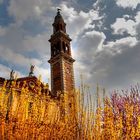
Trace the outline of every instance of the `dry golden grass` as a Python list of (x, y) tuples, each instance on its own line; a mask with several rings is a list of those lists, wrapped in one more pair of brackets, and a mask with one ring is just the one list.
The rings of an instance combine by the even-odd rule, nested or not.
[[(94, 101), (89, 93), (87, 95), (83, 90), (79, 91), (75, 91), (61, 95), (60, 100), (54, 100), (44, 94), (34, 94), (30, 93), (28, 89), (23, 88), (20, 94), (16, 92), (14, 88), (6, 89), (5, 84), (0, 91), (0, 140), (140, 140), (140, 113), (138, 113), (140, 108), (134, 104), (130, 104), (129, 101), (124, 102), (123, 107), (124, 111), (120, 111), (118, 106), (113, 104), (111, 99), (105, 97), (103, 106), (102, 108), (101, 103), (99, 96), (97, 99), (97, 106), (95, 109)], [(134, 121), (134, 109), (136, 114), (135, 116), (135, 124)], [(97, 96), (99, 92), (97, 88)], [(11, 84), (15, 84), (14, 82)]]

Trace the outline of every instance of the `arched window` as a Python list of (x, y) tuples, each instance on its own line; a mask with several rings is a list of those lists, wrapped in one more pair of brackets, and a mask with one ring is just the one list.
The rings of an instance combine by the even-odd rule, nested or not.
[(54, 52), (53, 46), (51, 46), (51, 56), (53, 56), (53, 52)]
[(63, 52), (65, 53), (66, 52), (65, 43), (63, 41)]
[(68, 46), (66, 44), (66, 53), (68, 50)]
[(56, 28), (56, 33), (59, 29), (59, 25), (57, 25)]
[(58, 41), (56, 48), (57, 46), (56, 50), (57, 48), (57, 53), (59, 53), (61, 49), (60, 41), (59, 43)]
[(70, 49), (67, 43), (66, 45), (66, 53), (69, 54)]
[(57, 55), (56, 54), (56, 49), (54, 45), (53, 56)]
[(52, 54), (54, 57), (57, 53), (57, 48), (55, 43), (53, 46), (53, 47), (52, 51), (53, 49)]

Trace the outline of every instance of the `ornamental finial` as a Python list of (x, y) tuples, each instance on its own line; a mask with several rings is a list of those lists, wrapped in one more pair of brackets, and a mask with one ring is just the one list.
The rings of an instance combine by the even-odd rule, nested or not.
[(57, 13), (60, 14), (61, 9), (59, 8), (57, 8)]

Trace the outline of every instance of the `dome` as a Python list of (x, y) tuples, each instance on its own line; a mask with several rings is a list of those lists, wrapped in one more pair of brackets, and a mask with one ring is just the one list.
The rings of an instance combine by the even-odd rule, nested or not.
[(66, 25), (60, 12), (60, 9), (57, 9), (57, 15), (55, 17), (53, 25), (52, 23), (53, 27), (53, 32), (55, 33), (59, 31), (61, 31), (65, 33), (66, 33)]
[(57, 15), (56, 15), (54, 20), (54, 24), (63, 23), (64, 23), (64, 21), (62, 15), (60, 13), (60, 9), (58, 9)]

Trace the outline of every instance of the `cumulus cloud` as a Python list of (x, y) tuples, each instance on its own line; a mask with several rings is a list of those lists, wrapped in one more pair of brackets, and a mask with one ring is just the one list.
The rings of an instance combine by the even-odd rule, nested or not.
[[(28, 74), (29, 68), (31, 64), (35, 65), (36, 66), (35, 71), (35, 75), (38, 76), (39, 76), (40, 73), (43, 77), (43, 81), (47, 82), (48, 80), (49, 67), (48, 60), (50, 56), (50, 45), (48, 41), (50, 34), (46, 33), (47, 32), (40, 34), (42, 33), (35, 35), (37, 36), (32, 36), (24, 34), (24, 30), (18, 27), (17, 28), (15, 24), (13, 25), (8, 26), (10, 27), (4, 27), (0, 29), (1, 34), (0, 49), (0, 56), (1, 62), (7, 63), (6, 64), (7, 66), (16, 70), (16, 73), (18, 73), (18, 76), (27, 76)], [(3, 74), (3, 77), (7, 76), (9, 71), (8, 71), (5, 73), (1, 72), (1, 77)], [(24, 69), (24, 71), (22, 70), (20, 71), (19, 67)], [(26, 69), (26, 73), (25, 71)], [(22, 71), (22, 75), (21, 73)]]
[(122, 35), (125, 33), (127, 33), (132, 36), (137, 36), (135, 35), (139, 36), (140, 32), (139, 33), (140, 23), (140, 12), (137, 12), (135, 16), (134, 15), (133, 20), (129, 18), (132, 18), (128, 15), (123, 15), (123, 18), (116, 18), (116, 20), (111, 26), (111, 27), (113, 30), (113, 34), (117, 34)]
[[(31, 36), (33, 35), (28, 34), (28, 32), (24, 30), (22, 26), (23, 22), (31, 18), (40, 18), (41, 22), (44, 23), (46, 19), (46, 16), (42, 14), (44, 14), (48, 5), (49, 8), (46, 10), (50, 10), (52, 7), (50, 6), (52, 2), (46, 1), (36, 1), (32, 0), (26, 1), (19, 1), (11, 0), (10, 3), (8, 10), (10, 15), (14, 17), (16, 21), (16, 22), (9, 25), (10, 26), (2, 27), (0, 25), (0, 54), (1, 62), (3, 62), (11, 68), (11, 66), (19, 72), (20, 71), (19, 67), (24, 69), (25, 70), (26, 68), (26, 74), (27, 74), (29, 70), (30, 64), (34, 64), (36, 67), (35, 75), (36, 73), (37, 77), (39, 74), (43, 75), (43, 81), (48, 81), (48, 72), (49, 74), (48, 66), (47, 62), (50, 56), (50, 46), (48, 40), (50, 37), (51, 33), (46, 31), (40, 33), (36, 35)], [(18, 75), (22, 76), (25, 75), (25, 71), (21, 70), (24, 73)], [(7, 74), (8, 73), (3, 74), (1, 71), (1, 74), (4, 78)]]
[(26, 53), (32, 52), (36, 52), (38, 56), (45, 55), (45, 57), (49, 55), (50, 53), (50, 45), (48, 41), (50, 37), (51, 33), (46, 31), (45, 33), (45, 31), (39, 34), (33, 36), (29, 34), (27, 34), (25, 30), (20, 27), (17, 27), (16, 24), (12, 24), (7, 27), (0, 27), (0, 35), (1, 39), (0, 41), (0, 45), (5, 46), (5, 48), (9, 48), (16, 53), (23, 53), (28, 52)]
[(117, 18), (115, 23), (112, 25), (111, 24), (111, 28), (114, 30), (114, 34), (121, 34), (122, 35), (126, 32), (131, 35), (135, 35), (136, 33), (135, 28), (136, 22), (132, 20), (128, 19), (130, 20), (126, 20), (125, 18)]
[(23, 29), (16, 26), (16, 24), (10, 24), (10, 25), (5, 27), (1, 27), (0, 32), (1, 32), (1, 36), (0, 37), (1, 37), (0, 44), (5, 46), (5, 48), (9, 48), (16, 52), (19, 52), (17, 51), (21, 52), (22, 50), (22, 45), (21, 47), (22, 41), (24, 38), (24, 31)]
[(135, 18), (136, 22), (140, 22), (140, 14), (139, 10), (136, 14)]
[[(75, 72), (78, 77), (80, 73), (81, 74), (86, 75), (84, 79), (88, 84), (89, 82), (88, 80), (93, 78), (92, 75), (91, 71), (90, 73), (91, 67), (94, 67), (95, 63), (94, 61), (95, 57), (95, 55), (98, 51), (102, 49), (102, 46), (104, 41), (106, 37), (104, 34), (105, 33), (94, 31), (89, 31), (91, 32), (86, 32), (82, 37), (78, 39), (77, 43), (75, 44), (77, 47), (77, 48), (74, 52), (74, 58), (76, 58), (75, 68)], [(93, 86), (94, 84), (92, 83), (91, 85)], [(78, 79), (79, 79), (79, 77), (75, 78)], [(77, 82), (78, 84), (78, 81)]]
[[(131, 84), (139, 81), (140, 76), (137, 76), (139, 72), (140, 68), (139, 64), (138, 59), (140, 56), (139, 52), (140, 52), (139, 42), (137, 41), (135, 37), (128, 37), (117, 40), (113, 42), (108, 42), (105, 46), (103, 43), (104, 38), (105, 40), (105, 36), (101, 33), (95, 33), (95, 34), (91, 36), (87, 35), (79, 41), (79, 44), (77, 45), (78, 51), (76, 60), (78, 60), (75, 67), (77, 72), (81, 72), (84, 76), (85, 83), (89, 84), (91, 87), (95, 87), (97, 83), (99, 83), (105, 87), (109, 89), (112, 89), (125, 87), (131, 85)], [(100, 51), (97, 51), (100, 45), (102, 46), (102, 50), (101, 48)]]
[(6, 28), (0, 26), (0, 37), (5, 35), (6, 33)]
[(24, 50), (25, 51), (30, 52), (35, 51), (40, 55), (46, 55), (48, 57), (50, 53), (50, 45), (48, 41), (50, 37), (51, 36), (47, 33), (42, 33), (44, 34), (39, 34), (33, 37), (32, 36), (28, 36), (28, 35), (24, 37), (23, 41), (23, 45), (22, 43)]
[[(6, 65), (0, 64), (0, 69), (1, 73), (0, 71), (0, 77), (5, 77), (3, 78), (9, 79), (10, 77), (11, 68), (7, 67)], [(22, 77), (24, 75), (19, 72), (19, 71), (15, 71), (15, 77)]]
[[(98, 77), (100, 81), (102, 81), (105, 85), (110, 87), (110, 88), (114, 86), (119, 87), (126, 87), (126, 85), (128, 86), (133, 83), (138, 82), (140, 77), (135, 75), (138, 75), (140, 68), (138, 64), (138, 59), (140, 56), (139, 52), (140, 52), (139, 44), (140, 44), (134, 37), (127, 37), (125, 38), (124, 38), (108, 44), (104, 46), (104, 51), (103, 51), (96, 55), (95, 59), (94, 61), (98, 64), (93, 68), (96, 70), (104, 68), (105, 71), (104, 72), (105, 77), (101, 80), (100, 78), (101, 78), (100, 76)], [(122, 83), (121, 81), (126, 81)], [(121, 82), (121, 86), (120, 84)], [(110, 82), (111, 81), (113, 82)]]
[(19, 1), (15, 0), (10, 0), (9, 6), (8, 9), (9, 15), (13, 16), (18, 24), (22, 24), (25, 21), (29, 19), (35, 18), (36, 19), (40, 19), (40, 18), (46, 11), (46, 9), (50, 10), (52, 7), (52, 5), (51, 0), (45, 0), (47, 1), (41, 0), (17, 0)]
[(140, 5), (140, 0), (116, 0), (117, 5), (122, 7), (125, 8), (130, 8), (135, 9), (136, 8), (139, 3)]
[(109, 42), (105, 45), (104, 45), (103, 49), (109, 53), (110, 53), (110, 55), (114, 56), (119, 54), (123, 54), (123, 53), (126, 49), (135, 47), (136, 46), (138, 42), (136, 38), (134, 37), (124, 37), (126, 38), (122, 38), (113, 42)]
[(4, 77), (8, 78), (10, 72), (10, 68), (8, 68), (8, 67), (1, 64), (0, 63), (0, 68), (1, 74), (0, 72), (0, 77)]
[[(18, 70), (16, 70), (16, 75), (17, 73), (18, 77), (25, 76), (27, 76), (27, 74), (29, 70), (29, 68), (31, 64), (35, 65), (35, 74), (38, 78), (40, 74), (41, 75), (43, 76), (42, 80), (46, 82), (47, 81), (48, 81), (49, 74), (48, 65), (45, 65), (44, 67), (44, 61), (43, 63), (41, 59), (33, 58), (29, 58), (24, 56), (24, 55), (16, 53), (12, 50), (8, 48), (5, 48), (5, 46), (0, 46), (0, 58), (4, 61), (5, 61), (10, 64), (9, 65), (8, 67), (1, 65), (0, 64), (1, 76), (4, 77), (8, 78), (11, 67), (12, 66), (12, 68), (16, 69), (16, 67), (20, 67), (19, 66), (23, 68), (26, 68), (26, 75), (22, 73)], [(47, 60), (46, 61), (47, 63)], [(10, 65), (11, 63), (11, 66)]]
[(34, 73), (37, 77), (41, 76), (42, 79), (40, 79), (44, 82), (48, 82), (46, 83), (50, 84), (50, 69), (47, 67), (45, 67), (35, 66), (35, 70)]
[(139, 39), (140, 41), (140, 12), (138, 12), (135, 17), (136, 23), (136, 33), (137, 39)]
[(99, 20), (103, 18), (101, 16), (100, 18), (98, 11), (92, 9), (87, 12), (82, 11), (78, 12), (72, 7), (68, 7), (67, 5), (61, 4), (60, 6), (63, 11), (63, 15), (65, 19), (65, 21), (67, 24), (68, 31), (67, 31), (71, 36), (73, 38), (77, 38), (79, 34), (83, 32), (84, 30), (89, 28), (92, 29), (94, 28), (94, 25), (91, 23), (95, 20)]
[(87, 32), (78, 40), (76, 46), (77, 44), (77, 49), (81, 49), (83, 50), (85, 49), (89, 51), (87, 51), (88, 55), (84, 55), (85, 52), (84, 51), (80, 51), (78, 50), (79, 55), (77, 56), (76, 56), (78, 60), (80, 54), (81, 55), (86, 58), (85, 59), (88, 57), (86, 56), (92, 56), (97, 50), (101, 50), (102, 48), (102, 44), (104, 41), (106, 37), (105, 36), (103, 32), (92, 31), (88, 31), (90, 32)]
[(39, 60), (34, 58), (30, 58), (30, 59), (25, 57), (24, 55), (16, 53), (12, 50), (9, 48), (4, 47), (6, 46), (0, 46), (0, 58), (6, 61), (15, 65), (18, 65), (24, 67), (22, 66), (26, 67), (31, 63), (36, 64), (34, 65), (39, 65), (40, 63), (40, 61)]

